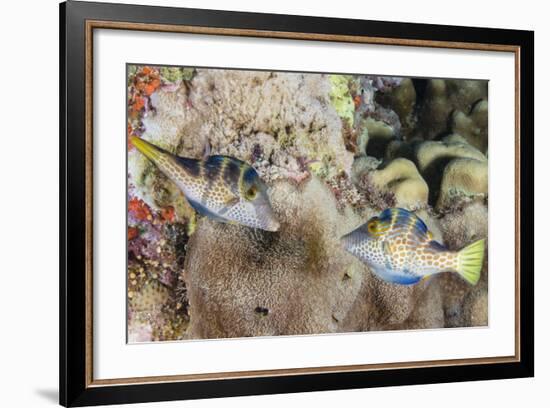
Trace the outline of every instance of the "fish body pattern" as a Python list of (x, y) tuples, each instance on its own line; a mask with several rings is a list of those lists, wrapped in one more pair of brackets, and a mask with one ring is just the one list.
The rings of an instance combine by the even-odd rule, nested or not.
[(341, 238), (343, 244), (346, 250), (368, 265), (372, 272), (387, 282), (405, 285), (417, 284), (422, 279), (441, 272), (455, 272), (471, 284), (475, 286), (479, 279), (483, 261), (484, 251), (484, 239), (477, 241), (458, 251), (450, 251), (445, 246), (434, 240), (432, 235), (423, 221), (413, 213), (404, 209), (396, 208), (385, 209), (379, 216), (371, 218), (368, 222)]
[(180, 157), (170, 153), (140, 138), (132, 136), (131, 141), (134, 146), (160, 169), (170, 180), (174, 182), (183, 193), (190, 204), (198, 213), (220, 222), (241, 224), (250, 227), (276, 232), (279, 228), (279, 224), (273, 212), (267, 193), (267, 187), (255, 170), (248, 164), (233, 157), (218, 155), (210, 156), (202, 160)]

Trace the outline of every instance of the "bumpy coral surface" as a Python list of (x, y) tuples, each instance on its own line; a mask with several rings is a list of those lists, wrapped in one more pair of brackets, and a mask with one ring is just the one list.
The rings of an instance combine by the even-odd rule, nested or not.
[(488, 325), (488, 278), (486, 257), (479, 283), (473, 287), (453, 273), (441, 273), (410, 287), (383, 281), (341, 245), (340, 238), (386, 208), (398, 206), (415, 212), (426, 224), (435, 239), (455, 251), (478, 239), (487, 238), (488, 171), (487, 81), (401, 78), (360, 75), (309, 74), (177, 67), (128, 66), (128, 136), (138, 136), (176, 155), (196, 159), (217, 154), (231, 156), (252, 165), (269, 187), (268, 194), (281, 228), (273, 232), (226, 224), (196, 214), (180, 190), (129, 142), (128, 149), (128, 338), (130, 342), (386, 330)]

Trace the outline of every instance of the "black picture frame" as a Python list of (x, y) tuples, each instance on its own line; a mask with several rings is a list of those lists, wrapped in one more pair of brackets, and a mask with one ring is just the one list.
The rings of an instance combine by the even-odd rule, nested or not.
[[(77, 406), (174, 400), (375, 387), (527, 377), (534, 376), (534, 124), (534, 32), (526, 31), (328, 18), (129, 5), (68, 1), (60, 5), (60, 268), (60, 403), (65, 406)], [(381, 370), (354, 371), (187, 381), (174, 381), (134, 384), (104, 384), (95, 387), (89, 376), (89, 354), (87, 309), (91, 300), (88, 292), (85, 269), (91, 255), (87, 246), (87, 206), (90, 199), (86, 189), (86, 162), (91, 152), (86, 143), (87, 120), (86, 111), (86, 31), (88, 21), (122, 22), (136, 24), (181, 25), (197, 27), (214, 27), (223, 29), (322, 35), (330, 40), (331, 36), (382, 38), (392, 40), (491, 45), (516, 48), (520, 70), (518, 78), (518, 127), (522, 142), (516, 152), (516, 167), (521, 171), (515, 200), (521, 200), (517, 245), (522, 249), (516, 266), (519, 270), (518, 331), (519, 340), (517, 361), (470, 364), (388, 368)]]

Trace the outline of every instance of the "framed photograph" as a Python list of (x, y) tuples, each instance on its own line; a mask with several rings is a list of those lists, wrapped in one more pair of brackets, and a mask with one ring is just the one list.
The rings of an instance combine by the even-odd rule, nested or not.
[(77, 406), (523, 377), (534, 376), (533, 269), (533, 158), (534, 32), (524, 31), (67, 1), (60, 6), (61, 87), (60, 126), (61, 239), (60, 302), (60, 404)]

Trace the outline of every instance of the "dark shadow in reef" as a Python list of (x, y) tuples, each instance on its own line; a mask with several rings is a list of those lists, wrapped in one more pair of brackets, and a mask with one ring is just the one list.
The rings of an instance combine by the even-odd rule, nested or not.
[(369, 139), (366, 150), (367, 156), (373, 156), (371, 157), (381, 158), (385, 157), (385, 153), (390, 142), (395, 139), (384, 137), (373, 137)]
[(423, 178), (425, 179), (429, 186), (429, 193), (428, 202), (431, 206), (435, 206), (438, 196), (439, 196), (441, 183), (445, 167), (448, 165), (451, 160), (456, 159), (456, 156), (450, 155), (446, 156), (442, 156), (435, 159), (426, 167), (422, 174)]

